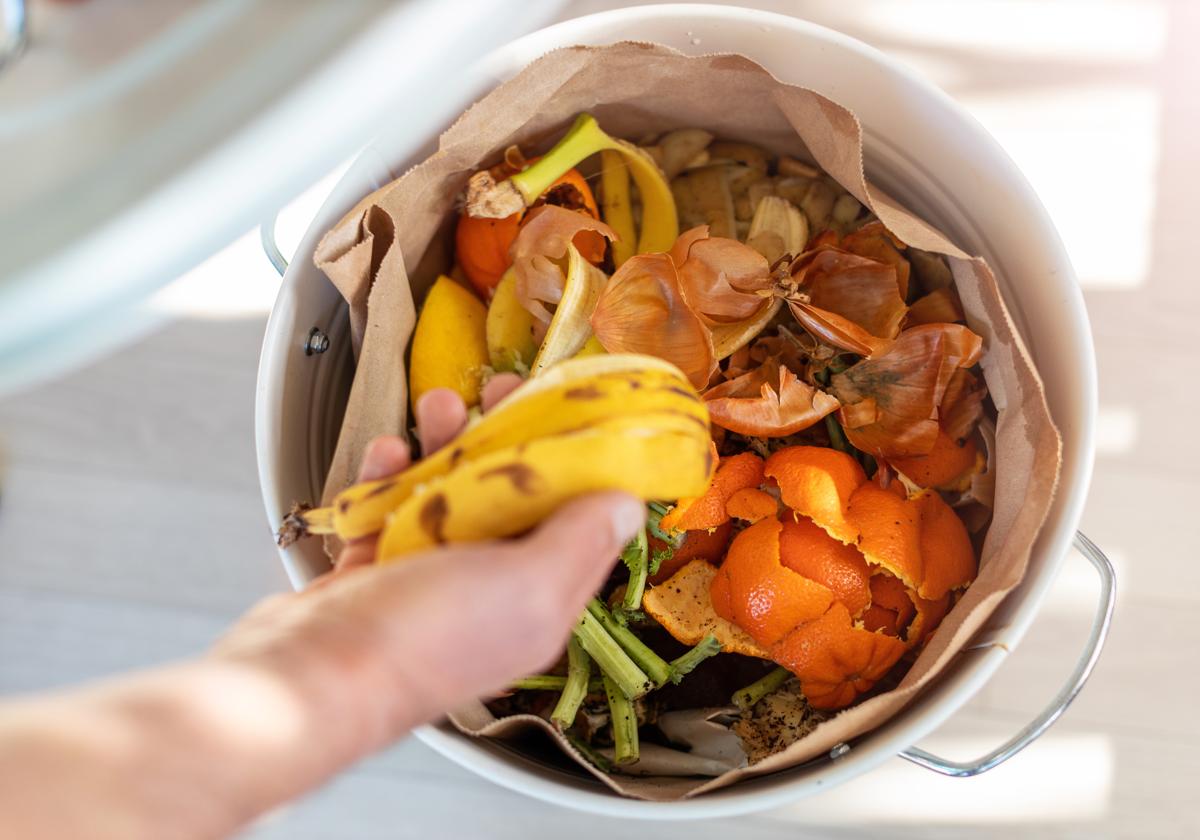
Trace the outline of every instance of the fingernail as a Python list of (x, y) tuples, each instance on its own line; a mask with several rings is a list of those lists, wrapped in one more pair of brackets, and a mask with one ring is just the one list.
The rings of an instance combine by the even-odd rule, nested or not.
[(616, 543), (623, 546), (645, 525), (646, 515), (645, 509), (641, 502), (632, 497), (623, 495), (613, 507), (611, 513), (613, 530)]

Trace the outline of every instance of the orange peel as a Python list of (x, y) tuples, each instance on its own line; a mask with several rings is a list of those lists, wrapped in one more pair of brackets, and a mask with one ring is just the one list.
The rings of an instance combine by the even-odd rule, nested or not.
[(844, 544), (832, 538), (807, 517), (783, 520), (779, 541), (780, 561), (783, 566), (828, 588), (848, 609), (852, 616), (857, 617), (871, 604), (870, 570), (861, 552), (853, 546)]
[(764, 482), (763, 461), (757, 454), (747, 452), (721, 458), (707, 490), (703, 496), (687, 499), (681, 499), (672, 510), (662, 517), (660, 527), (665, 531), (687, 531), (715, 528), (731, 519), (725, 507), (732, 495), (743, 488), (756, 487)]
[(891, 466), (919, 487), (961, 492), (969, 486), (971, 477), (983, 469), (984, 460), (973, 439), (969, 438), (961, 444), (953, 439), (944, 430), (940, 430), (929, 454), (890, 459)]
[(818, 709), (839, 709), (850, 704), (861, 694), (872, 689), (876, 683), (888, 673), (906, 651), (906, 645), (895, 637), (855, 627), (845, 605), (835, 602), (828, 611), (817, 619), (799, 626), (771, 650), (773, 660), (787, 668), (799, 678), (802, 692), (811, 706)]
[(770, 518), (776, 518), (778, 514), (779, 502), (775, 497), (756, 487), (746, 487), (735, 492), (726, 503), (726, 512), (732, 519), (739, 519), (753, 524), (763, 519)]
[(764, 472), (767, 477), (775, 480), (779, 486), (783, 503), (800, 515), (809, 517), (833, 537), (844, 543), (856, 542), (858, 532), (847, 520), (846, 515), (852, 493), (867, 480), (862, 468), (854, 458), (843, 452), (825, 447), (795, 446), (778, 450), (767, 459)]
[(783, 525), (777, 519), (767, 519), (752, 525), (735, 537), (714, 581), (716, 592), (712, 600), (717, 613), (748, 632), (757, 643), (768, 648), (801, 624), (812, 620), (824, 613), (834, 601), (835, 595), (830, 589), (782, 565), (780, 537)]
[(878, 631), (905, 639), (916, 614), (916, 606), (908, 588), (896, 577), (884, 571), (871, 576), (870, 586), (871, 604), (861, 617), (863, 628), (874, 631)]
[[(669, 557), (663, 560), (657, 572), (650, 579), (650, 583), (657, 584), (668, 579), (691, 560), (700, 559), (705, 560), (715, 565), (719, 564), (723, 558), (732, 534), (732, 522), (727, 522), (711, 530), (695, 530), (685, 532), (681, 544), (676, 548), (672, 549)], [(665, 550), (669, 547), (656, 537), (649, 536), (649, 547), (652, 553)]]

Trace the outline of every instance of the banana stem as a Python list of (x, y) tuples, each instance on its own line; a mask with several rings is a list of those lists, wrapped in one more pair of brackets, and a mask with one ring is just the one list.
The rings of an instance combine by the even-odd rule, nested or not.
[(666, 661), (647, 646), (631, 631), (626, 627), (621, 625), (598, 599), (593, 598), (588, 605), (588, 611), (608, 634), (633, 661), (653, 682), (655, 687), (662, 687), (671, 677), (670, 665)]
[(641, 529), (621, 554), (621, 559), (629, 571), (629, 577), (621, 607), (626, 612), (634, 612), (640, 608), (649, 573), (649, 548), (645, 529)]
[(284, 518), (276, 535), (277, 544), (281, 547), (286, 548), (306, 536), (330, 534), (336, 533), (334, 522), (334, 511), (333, 507), (321, 508), (312, 508), (302, 504), (296, 504)]
[(606, 674), (603, 679), (609, 706), (615, 747), (614, 760), (616, 764), (627, 764), (638, 760), (639, 752), (638, 727), (636, 713), (633, 702), (622, 692), (613, 679)]
[(595, 660), (602, 673), (608, 675), (620, 688), (627, 698), (633, 699), (644, 695), (655, 686), (647, 676), (605, 629), (590, 610), (585, 610), (573, 630), (574, 635), (591, 658)]
[(744, 712), (748, 712), (762, 699), (784, 685), (792, 676), (791, 672), (782, 667), (778, 667), (755, 682), (735, 692), (731, 701)]
[(612, 140), (600, 130), (594, 117), (585, 113), (579, 115), (572, 126), (553, 148), (526, 169), (511, 176), (508, 180), (518, 189), (527, 207), (539, 198), (558, 178), (585, 158), (602, 150), (614, 146)]
[(703, 661), (721, 652), (722, 646), (713, 635), (709, 634), (703, 638), (700, 642), (670, 663), (671, 675), (671, 681), (676, 684), (680, 683), (685, 676), (692, 671)]
[(565, 730), (573, 724), (579, 708), (588, 690), (591, 670), (591, 660), (577, 637), (573, 636), (569, 639), (567, 648), (568, 664), (568, 673), (563, 682), (562, 693), (551, 715), (551, 721)]

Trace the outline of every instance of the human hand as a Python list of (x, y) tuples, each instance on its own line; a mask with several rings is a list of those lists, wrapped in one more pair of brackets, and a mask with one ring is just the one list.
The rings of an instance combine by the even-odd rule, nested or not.
[[(299, 740), (308, 758), (290, 768), (298, 776), (288, 785), (293, 793), (323, 779), (341, 767), (460, 704), (505, 688), (513, 679), (545, 668), (560, 655), (571, 629), (589, 599), (608, 576), (623, 546), (644, 523), (644, 506), (622, 493), (602, 493), (575, 500), (522, 539), (441, 548), (386, 566), (374, 566), (375, 539), (352, 543), (343, 550), (332, 572), (301, 593), (273, 597), (246, 616), (216, 647), (211, 656), (278, 675), (309, 708), (318, 730)], [(467, 409), (453, 392), (441, 389), (425, 394), (415, 408), (419, 436), (426, 454), (443, 446), (467, 424)], [(383, 477), (407, 468), (411, 454), (402, 438), (386, 437), (375, 440), (364, 457), (360, 480)], [(495, 376), (484, 393), (484, 407), (489, 407), (521, 381), (516, 376)]]
[[(303, 592), (274, 596), (252, 610), (200, 659), (49, 696), (0, 703), (0, 811), (13, 835), (29, 838), (213, 838), (226, 836), (259, 814), (316, 786), (351, 763), (464, 702), (501, 690), (517, 677), (543, 669), (558, 656), (587, 599), (602, 585), (624, 544), (644, 523), (644, 509), (636, 499), (616, 492), (575, 499), (522, 539), (446, 547), (385, 566), (373, 566), (374, 541), (350, 544), (330, 572)], [(466, 425), (466, 409), (453, 393), (433, 390), (415, 406), (419, 433), (426, 453), (444, 445)], [(364, 458), (361, 478), (381, 477), (403, 469), (410, 463), (407, 444), (395, 437), (376, 440)], [(516, 377), (497, 376), (484, 392), (487, 406), (515, 387)]]

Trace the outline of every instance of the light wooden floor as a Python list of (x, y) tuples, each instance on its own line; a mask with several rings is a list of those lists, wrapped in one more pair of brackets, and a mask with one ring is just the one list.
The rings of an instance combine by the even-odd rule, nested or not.
[[(1200, 736), (1195, 619), (1200, 606), (1200, 571), (1192, 528), (1200, 498), (1200, 463), (1190, 437), (1200, 411), (1200, 357), (1195, 338), (1200, 299), (1195, 260), (1195, 196), (1200, 187), (1200, 60), (1200, 5), (1190, 1), (872, 2), (757, 2), (835, 26), (910, 61), (976, 114), (1023, 167), (1057, 221), (1080, 274), (1093, 322), (1101, 375), (1100, 446), (1084, 528), (1116, 561), (1121, 578), (1118, 613), (1109, 645), (1089, 687), (1058, 725), (1028, 751), (989, 775), (968, 782), (937, 778), (899, 760), (815, 799), (753, 818), (693, 825), (644, 827), (580, 815), (534, 802), (475, 778), (413, 741), (399, 745), (249, 832), (253, 838), (622, 836), (648, 830), (658, 837), (1001, 837), (1185, 836), (1199, 822)], [(252, 439), (253, 389), (259, 343), (276, 279), (247, 237), (155, 299), (154, 305), (177, 316), (169, 326), (108, 358), (0, 404), (0, 693), (38, 690), (195, 653), (256, 598), (285, 586), (259, 500)], [(1070, 668), (1086, 630), (1096, 588), (1085, 562), (1069, 560), (1034, 629), (989, 686), (926, 746), (963, 759), (999, 742), (1038, 710)], [(285, 240), (302, 228), (319, 189), (287, 211)], [(580, 1), (572, 14), (618, 4)]]

